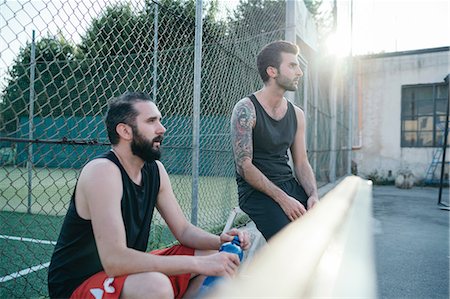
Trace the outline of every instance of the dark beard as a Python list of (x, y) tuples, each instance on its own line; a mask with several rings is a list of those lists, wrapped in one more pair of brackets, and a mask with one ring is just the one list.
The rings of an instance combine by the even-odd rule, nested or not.
[(281, 87), (285, 89), (287, 91), (297, 91), (298, 87), (298, 85), (296, 85), (291, 81), (287, 79), (283, 76), (279, 76), (276, 80), (277, 84)]
[(133, 139), (131, 143), (131, 147), (132, 153), (147, 162), (152, 162), (160, 159), (161, 155), (161, 150), (153, 148), (153, 143), (157, 141), (158, 142), (162, 142), (163, 137), (159, 136), (155, 137), (151, 142), (139, 134), (138, 130), (133, 130)]
[(283, 82), (279, 83), (279, 87), (280, 86), (283, 88), (287, 91), (297, 91), (298, 87), (292, 83), (293, 84), (289, 84), (286, 82)]

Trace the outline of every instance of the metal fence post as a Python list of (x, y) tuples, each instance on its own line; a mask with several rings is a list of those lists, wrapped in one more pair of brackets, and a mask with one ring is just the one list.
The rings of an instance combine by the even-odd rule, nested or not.
[(353, 67), (353, 48), (352, 50), (353, 44), (353, 0), (351, 0), (350, 3), (350, 44), (349, 67), (349, 88), (348, 95), (349, 99), (348, 104), (349, 113), (348, 118), (348, 143), (347, 168), (346, 172), (349, 176), (351, 173), (352, 156), (353, 138), (353, 125), (354, 119), (353, 121), (354, 101), (355, 103), (354, 96), (355, 84), (354, 79), (355, 79)]
[(158, 58), (158, 4), (154, 3), (154, 42), (153, 63), (153, 100), (156, 104), (157, 102), (157, 80), (158, 74), (157, 70)]
[(194, 88), (193, 111), (193, 142), (192, 165), (192, 194), (191, 217), (192, 224), (197, 225), (198, 211), (198, 195), (199, 173), (199, 158), (200, 128), (200, 108), (201, 86), (201, 70), (202, 48), (202, 0), (196, 0), (195, 27), (194, 66)]
[[(296, 1), (286, 0), (285, 3), (285, 14), (286, 12), (285, 21), (285, 40), (295, 44), (297, 44), (296, 41), (295, 19), (296, 15), (295, 16), (296, 8)], [(286, 97), (290, 102), (295, 103), (295, 92), (289, 91), (288, 90), (285, 94)]]
[(319, 79), (318, 72), (317, 68), (314, 72), (314, 90), (313, 94), (314, 94), (313, 100), (314, 110), (314, 115), (313, 142), (313, 164), (312, 166), (315, 174), (319, 174), (318, 164), (317, 159), (318, 161), (318, 124), (318, 114), (319, 116), (318, 109), (318, 97), (319, 95), (318, 86)]
[(28, 155), (27, 165), (28, 175), (28, 198), (27, 213), (31, 214), (32, 192), (32, 178), (33, 156), (33, 145), (32, 141), (33, 137), (33, 129), (34, 125), (33, 121), (34, 117), (34, 105), (35, 91), (34, 87), (36, 62), (35, 51), (36, 47), (35, 42), (35, 30), (32, 30), (31, 56), (30, 59), (30, 84), (29, 107), (29, 120), (28, 125), (29, 134)]
[(337, 146), (336, 142), (337, 140), (336, 136), (337, 128), (337, 103), (338, 97), (337, 93), (338, 91), (336, 85), (336, 75), (334, 70), (333, 72), (331, 81), (332, 83), (330, 87), (330, 103), (331, 107), (330, 116), (330, 128), (331, 132), (330, 149), (329, 172), (329, 178), (330, 182), (336, 182), (336, 170)]

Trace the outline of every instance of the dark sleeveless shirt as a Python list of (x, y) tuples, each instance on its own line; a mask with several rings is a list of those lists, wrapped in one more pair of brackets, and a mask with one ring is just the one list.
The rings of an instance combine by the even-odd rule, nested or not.
[[(253, 94), (249, 96), (255, 108), (256, 116), (256, 124), (253, 130), (253, 156), (252, 163), (271, 181), (275, 184), (279, 184), (293, 178), (292, 170), (288, 163), (289, 159), (287, 151), (293, 144), (297, 128), (297, 121), (294, 106), (288, 101), (287, 103), (288, 107), (286, 113), (281, 120), (276, 120), (269, 116)], [(240, 200), (244, 199), (252, 193), (253, 189), (238, 173), (237, 175), (238, 191)]]
[[(104, 270), (103, 269), (98, 253), (93, 232), (91, 221), (81, 218), (76, 211), (75, 202), (75, 192), (74, 190), (70, 203), (49, 267), (48, 280), (49, 294), (51, 298), (68, 298), (81, 283), (94, 274)], [(120, 170), (122, 178), (123, 192), (121, 203), (122, 218), (125, 226), (127, 247), (142, 251), (147, 250), (151, 222), (160, 186), (159, 170), (155, 161), (149, 163), (145, 161), (142, 171), (142, 186), (136, 185), (129, 177), (116, 156), (111, 150), (95, 158), (105, 158), (115, 163)]]

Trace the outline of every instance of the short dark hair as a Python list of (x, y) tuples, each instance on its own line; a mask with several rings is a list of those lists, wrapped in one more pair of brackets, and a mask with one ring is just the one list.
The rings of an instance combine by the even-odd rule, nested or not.
[(299, 52), (297, 45), (283, 40), (279, 40), (268, 44), (264, 46), (257, 56), (257, 67), (261, 78), (263, 82), (267, 82), (269, 79), (267, 72), (267, 68), (270, 66), (274, 67), (277, 69), (279, 69), (282, 60), (281, 56), (281, 52), (293, 54), (297, 55)]
[(141, 101), (149, 101), (153, 102), (149, 95), (143, 92), (130, 92), (128, 91), (123, 94), (109, 101), (108, 106), (108, 110), (105, 119), (105, 121), (108, 137), (112, 145), (118, 144), (119, 140), (119, 136), (117, 133), (116, 128), (119, 123), (123, 123), (135, 127), (135, 121), (137, 116), (139, 112), (134, 108), (134, 104)]

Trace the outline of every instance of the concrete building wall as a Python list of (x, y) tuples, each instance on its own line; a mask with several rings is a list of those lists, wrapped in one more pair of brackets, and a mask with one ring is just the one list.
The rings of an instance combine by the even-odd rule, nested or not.
[(400, 170), (410, 169), (418, 179), (423, 179), (432, 160), (434, 148), (412, 148), (401, 147), (401, 95), (402, 85), (422, 84), (443, 82), (444, 78), (449, 72), (449, 48), (444, 48), (392, 53), (358, 57), (355, 62), (356, 83), (355, 92), (356, 109), (355, 122), (356, 137), (360, 133), (354, 144), (360, 148), (353, 151), (353, 160), (357, 163), (359, 175), (367, 176), (377, 171), (378, 175), (387, 178), (390, 170), (394, 178)]

